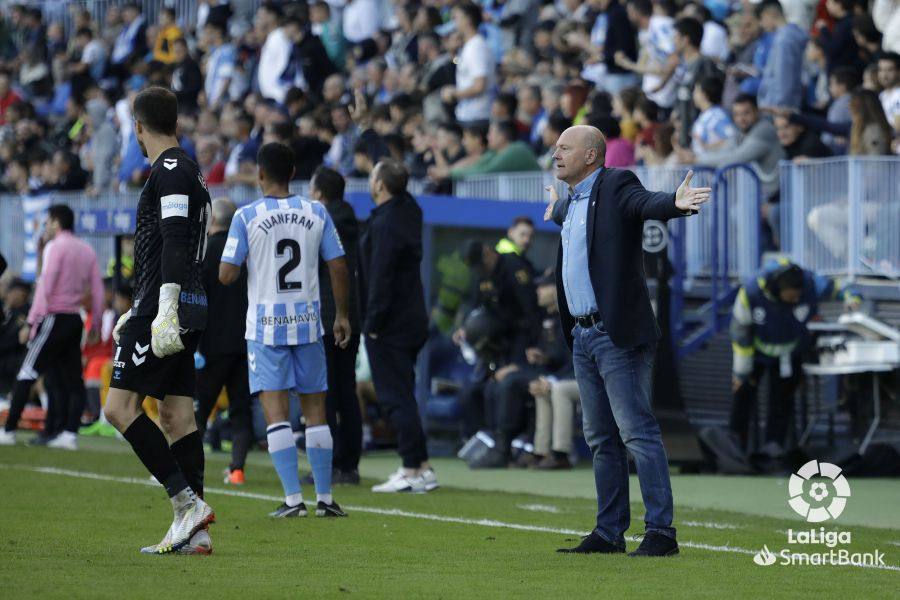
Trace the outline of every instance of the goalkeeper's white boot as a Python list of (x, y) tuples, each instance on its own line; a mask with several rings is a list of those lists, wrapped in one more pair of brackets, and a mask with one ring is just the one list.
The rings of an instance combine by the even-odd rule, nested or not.
[(189, 542), (176, 552), (181, 555), (208, 555), (212, 553), (212, 545), (208, 530), (204, 528), (200, 530), (192, 536)]
[(176, 552), (188, 543), (195, 533), (206, 527), (215, 520), (213, 509), (201, 499), (195, 496), (187, 489), (179, 493), (188, 495), (192, 498), (185, 502), (179, 502), (178, 495), (173, 499), (178, 507), (175, 512), (175, 516), (170, 531), (169, 548), (160, 548), (160, 553)]
[(168, 552), (164, 549), (171, 547), (171, 541), (172, 527), (170, 526), (163, 539), (159, 543), (141, 548), (140, 553), (145, 554), (163, 554)]

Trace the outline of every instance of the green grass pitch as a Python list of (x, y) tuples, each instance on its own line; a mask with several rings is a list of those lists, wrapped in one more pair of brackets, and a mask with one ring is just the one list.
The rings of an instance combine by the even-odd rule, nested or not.
[[(335, 488), (335, 497), (350, 513), (349, 519), (304, 519), (273, 521), (265, 515), (277, 505), (281, 488), (264, 452), (252, 452), (245, 487), (225, 489), (219, 474), (228, 462), (225, 454), (207, 454), (207, 499), (215, 508), (218, 522), (210, 529), (215, 551), (210, 557), (142, 556), (138, 547), (159, 541), (172, 516), (162, 488), (152, 484), (124, 441), (81, 438), (82, 450), (74, 453), (22, 446), (0, 450), (0, 594), (4, 598), (243, 598), (817, 598), (900, 598), (900, 480), (849, 480), (854, 492), (842, 517), (825, 528), (852, 531), (851, 552), (883, 551), (888, 569), (843, 566), (757, 566), (752, 555), (765, 545), (771, 550), (824, 551), (824, 546), (788, 546), (786, 531), (812, 528), (788, 509), (786, 479), (673, 475), (681, 556), (662, 559), (633, 559), (623, 556), (565, 556), (554, 553), (557, 547), (574, 544), (594, 521), (592, 471), (582, 466), (570, 472), (469, 471), (459, 461), (443, 459), (434, 462), (443, 487), (428, 495), (379, 495), (369, 492), (370, 485), (396, 467), (393, 455), (363, 458), (363, 486)], [(641, 532), (642, 505), (633, 501), (631, 534)], [(634, 480), (632, 501), (640, 500)]]

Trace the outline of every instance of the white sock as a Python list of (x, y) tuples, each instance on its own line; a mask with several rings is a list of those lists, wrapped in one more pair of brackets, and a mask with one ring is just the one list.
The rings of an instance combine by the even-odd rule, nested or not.
[(303, 502), (303, 497), (301, 492), (296, 494), (292, 494), (285, 497), (285, 502), (288, 506), (293, 507), (297, 506)]
[(176, 495), (170, 498), (174, 510), (176, 514), (197, 500), (197, 497), (190, 487), (187, 487)]

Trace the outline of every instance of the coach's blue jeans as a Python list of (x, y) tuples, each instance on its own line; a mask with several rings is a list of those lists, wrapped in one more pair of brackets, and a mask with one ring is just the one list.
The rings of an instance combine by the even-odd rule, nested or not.
[(628, 350), (614, 346), (602, 324), (587, 328), (576, 325), (574, 329), (573, 361), (581, 398), (584, 436), (592, 454), (598, 505), (596, 532), (608, 542), (624, 547), (624, 533), (630, 526), (628, 463), (626, 448), (634, 458), (645, 508), (645, 528), (674, 538), (673, 517), (673, 501), (666, 454), (662, 442), (659, 426), (651, 410), (650, 393), (655, 344), (646, 344)]

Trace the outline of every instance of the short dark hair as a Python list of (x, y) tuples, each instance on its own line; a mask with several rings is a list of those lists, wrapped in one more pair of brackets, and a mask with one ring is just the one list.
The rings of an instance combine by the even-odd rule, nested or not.
[[(859, 71), (854, 67), (846, 66), (835, 67), (830, 76), (835, 79), (836, 82), (843, 86), (849, 91), (851, 91), (860, 85), (860, 78)], [(898, 62), (898, 66), (900, 66), (900, 62)]]
[(703, 25), (696, 19), (688, 17), (684, 17), (677, 20), (674, 27), (679, 34), (687, 38), (691, 46), (695, 48), (699, 48), (701, 44), (703, 36)]
[(454, 122), (444, 122), (439, 125), (438, 129), (441, 129), (458, 138), (461, 138), (463, 132), (462, 128), (458, 123)]
[(514, 117), (518, 106), (518, 100), (514, 94), (507, 92), (501, 92), (496, 96), (494, 101), (505, 107), (508, 114), (512, 117)]
[(891, 51), (889, 52), (884, 52), (877, 56), (877, 61), (881, 61), (883, 60), (890, 61), (894, 63), (895, 68), (900, 69), (900, 53)]
[(224, 40), (227, 36), (227, 29), (226, 24), (222, 22), (217, 20), (209, 20), (205, 23), (204, 28), (212, 28), (219, 32)]
[(133, 109), (135, 120), (154, 133), (165, 135), (175, 135), (178, 116), (178, 105), (177, 98), (171, 90), (160, 86), (151, 86), (140, 91), (135, 98)]
[(278, 142), (274, 142), (263, 145), (260, 149), (257, 155), (257, 160), (258, 168), (270, 179), (277, 183), (286, 184), (290, 182), (294, 172), (295, 158), (294, 153), (289, 146)]
[(477, 137), (481, 140), (482, 145), (487, 145), (487, 127), (482, 124), (478, 123), (470, 123), (470, 124), (463, 126), (464, 133)]
[(513, 227), (524, 224), (533, 228), (536, 226), (532, 218), (522, 215), (524, 216), (518, 216), (514, 218), (510, 226)]
[(571, 121), (560, 113), (555, 113), (548, 118), (547, 127), (554, 131), (557, 131), (561, 133), (566, 129), (571, 126)]
[(516, 141), (518, 134), (515, 124), (510, 120), (498, 120), (491, 123), (501, 134), (506, 139), (510, 142)]
[(743, 93), (740, 94), (734, 99), (733, 104), (748, 104), (752, 105), (754, 109), (758, 109), (758, 105), (757, 101), (756, 96), (749, 94)]
[(784, 11), (782, 6), (779, 0), (763, 0), (757, 7), (756, 11), (757, 15), (761, 17), (764, 12), (768, 10), (776, 10), (780, 16), (784, 16)]
[(407, 188), (409, 177), (409, 173), (405, 165), (396, 160), (389, 158), (385, 158), (376, 165), (378, 178), (384, 185), (388, 192), (394, 195), (402, 194)]
[(659, 112), (659, 107), (655, 102), (643, 94), (637, 101), (635, 105), (635, 110), (640, 110), (651, 122), (655, 122), (658, 120)]
[(719, 105), (722, 99), (724, 88), (722, 80), (717, 77), (705, 77), (698, 82), (698, 86), (702, 92), (710, 102), (712, 105)]
[(464, 1), (455, 7), (463, 13), (476, 30), (482, 23), (482, 11), (481, 7), (470, 1)]
[(73, 210), (68, 205), (62, 204), (57, 204), (49, 207), (47, 212), (48, 218), (56, 221), (62, 230), (73, 231), (74, 229), (74, 221), (75, 219)]
[(311, 184), (314, 182), (316, 189), (329, 201), (341, 200), (344, 198), (345, 184), (344, 178), (339, 172), (324, 166), (319, 166), (312, 175)]
[(280, 141), (290, 141), (294, 135), (294, 129), (292, 124), (287, 121), (281, 121), (271, 124), (271, 130), (275, 137)]
[(93, 37), (93, 33), (91, 29), (87, 27), (80, 27), (76, 32), (76, 37), (85, 36), (92, 39)]
[(629, 0), (628, 5), (632, 7), (635, 11), (644, 16), (651, 16), (653, 13), (653, 5), (651, 0)]

